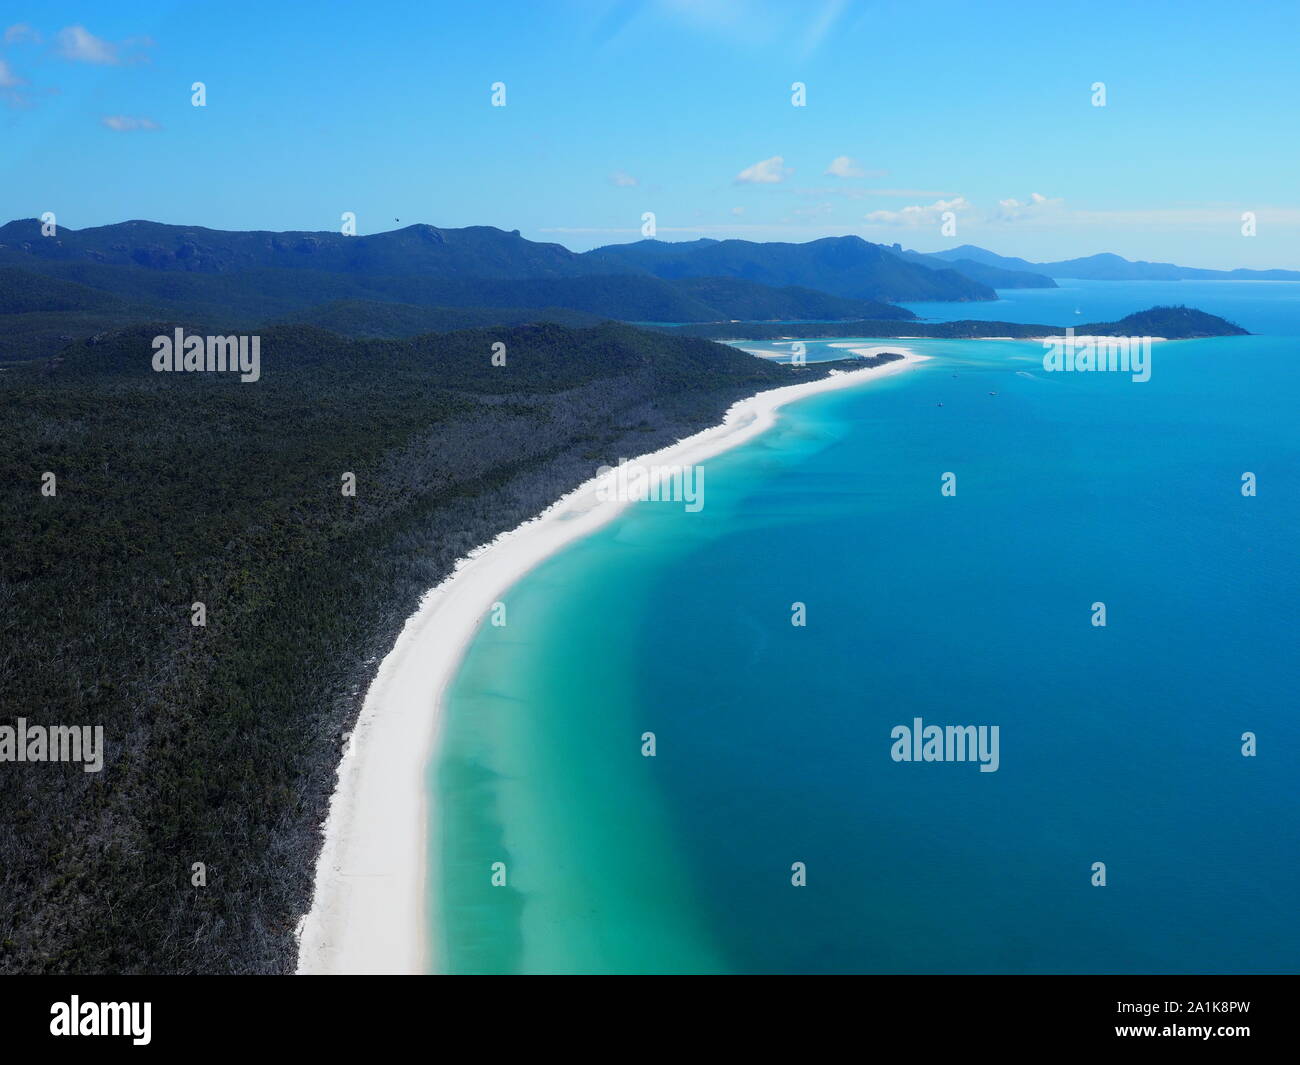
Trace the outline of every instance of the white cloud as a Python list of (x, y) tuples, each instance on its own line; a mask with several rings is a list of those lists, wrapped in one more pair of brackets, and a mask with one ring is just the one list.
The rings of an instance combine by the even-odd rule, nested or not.
[(945, 212), (951, 211), (957, 213), (971, 209), (972, 205), (961, 195), (949, 200), (938, 200), (929, 205), (914, 205), (905, 207), (897, 211), (877, 211), (869, 213), (865, 217), (868, 222), (880, 224), (903, 225), (927, 225), (939, 222)]
[(835, 158), (830, 164), (825, 172), (826, 175), (842, 178), (860, 178), (865, 176), (865, 171), (853, 160), (847, 156), (842, 155)]
[(793, 173), (793, 169), (785, 167), (783, 156), (775, 156), (756, 163), (740, 172), (735, 179), (735, 183), (756, 183), (765, 184), (780, 183), (788, 176)]
[(161, 127), (150, 118), (118, 115), (104, 116), (101, 120), (102, 124), (108, 128), (117, 132), (126, 132), (140, 130), (157, 130)]
[(741, 206), (736, 206), (731, 209), (731, 214), (738, 217), (743, 215), (745, 212), (745, 207)]
[(1030, 208), (1048, 204), (1059, 204), (1063, 201), (1059, 198), (1050, 199), (1035, 191), (1027, 201), (1021, 202), (1013, 198), (1004, 199), (999, 201), (1000, 206), (1011, 209), (1022, 208)]
[(16, 74), (6, 61), (0, 58), (0, 100), (12, 108), (25, 109), (32, 106), (32, 99), (26, 91), (18, 88), (27, 84), (25, 80)]
[(25, 42), (40, 43), (42, 39), (41, 34), (26, 23), (20, 23), (9, 26), (5, 31), (3, 38), (5, 44), (21, 43)]
[(609, 175), (609, 179), (612, 184), (618, 187), (635, 187), (639, 185), (638, 179), (622, 170), (617, 170)]
[(79, 24), (60, 30), (56, 37), (58, 55), (70, 61), (104, 65), (114, 65), (120, 62), (117, 46), (92, 34)]
[(1031, 217), (1037, 217), (1062, 205), (1064, 200), (1060, 198), (1049, 198), (1034, 191), (1026, 201), (1010, 198), (999, 200), (999, 211), (993, 220), (1008, 222)]

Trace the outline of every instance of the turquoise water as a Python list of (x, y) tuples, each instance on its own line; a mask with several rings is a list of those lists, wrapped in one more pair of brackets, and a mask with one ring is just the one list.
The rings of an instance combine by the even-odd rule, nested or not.
[(1254, 333), (1295, 336), (1300, 330), (1300, 282), (1243, 281), (1105, 282), (1057, 279), (1057, 289), (1000, 290), (998, 301), (961, 304), (920, 302), (902, 304), (924, 320), (943, 321), (961, 319), (1020, 322), (1065, 326), (1073, 323), (1115, 321), (1131, 313), (1160, 305), (1185, 305), (1224, 317)]
[[(1063, 323), (1062, 307), (1096, 321), (1167, 301), (1202, 307), (1267, 335), (1156, 345), (1148, 383), (1117, 374), (1045, 374), (1040, 344), (990, 341), (906, 341), (932, 361), (889, 379), (790, 405), (770, 433), (706, 463), (704, 509), (645, 502), (535, 570), (506, 595), (508, 625), (482, 628), (451, 691), (442, 759), (429, 771), (438, 817), (433, 842), (435, 950), (443, 967), (464, 972), (1292, 972), (1300, 968), (1298, 759), (1295, 532), (1300, 503), (1297, 359), (1300, 285), (1181, 282), (1019, 293), (1006, 305), (941, 305), (945, 315)], [(987, 774), (971, 763), (892, 761), (891, 729), (919, 717), (929, 724), (999, 726), (1000, 768)], [(1241, 496), (1242, 472), (1257, 474), (1258, 496)], [(1258, 735), (1258, 756), (1240, 754), (1245, 731)], [(807, 887), (791, 886), (793, 862), (806, 863)], [(655, 732), (657, 756), (641, 756), (643, 732)], [(1093, 862), (1105, 862), (1107, 886), (1091, 886)], [(956, 473), (957, 495), (940, 495), (943, 473)], [(792, 603), (805, 603), (807, 626), (791, 625)], [(1096, 601), (1106, 603), (1107, 627), (1090, 624)], [(505, 863), (507, 886), (492, 886), (492, 863)]]

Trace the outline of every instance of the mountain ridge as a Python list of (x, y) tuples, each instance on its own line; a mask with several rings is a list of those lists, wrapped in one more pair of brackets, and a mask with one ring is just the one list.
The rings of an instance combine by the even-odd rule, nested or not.
[(599, 247), (583, 254), (603, 266), (634, 266), (666, 279), (699, 276), (735, 277), (772, 285), (797, 285), (816, 289), (836, 295), (875, 299), (972, 301), (997, 299), (993, 289), (952, 269), (911, 262), (884, 246), (850, 235), (799, 243), (732, 240), (673, 243), (651, 240)]
[(1034, 263), (1022, 258), (1002, 256), (981, 247), (967, 244), (940, 252), (930, 253), (930, 257), (947, 261), (964, 260), (999, 269), (1044, 274), (1049, 277), (1088, 280), (1287, 280), (1300, 281), (1300, 271), (1281, 269), (1249, 269), (1219, 270), (1185, 267), (1174, 264), (1127, 259), (1114, 253), (1106, 252), (1088, 256), (1050, 262)]

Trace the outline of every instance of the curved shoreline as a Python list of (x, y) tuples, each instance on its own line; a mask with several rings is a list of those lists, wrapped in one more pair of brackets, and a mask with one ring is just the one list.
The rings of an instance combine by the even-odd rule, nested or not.
[[(443, 582), (425, 594), (377, 671), (341, 759), (316, 868), (312, 905), (297, 926), (299, 974), (426, 973), (434, 964), (428, 926), (429, 830), (431, 811), (425, 771), (437, 752), (445, 692), (482, 620), (500, 595), (547, 557), (608, 523), (624, 509), (628, 501), (598, 498), (602, 478), (593, 477), (555, 502), (540, 514), (465, 556)], [(908, 368), (928, 359), (896, 344), (904, 359), (766, 391), (736, 402), (718, 424), (634, 461), (645, 465), (678, 466), (697, 464), (750, 440), (774, 425), (780, 407), (809, 395), (860, 385)]]

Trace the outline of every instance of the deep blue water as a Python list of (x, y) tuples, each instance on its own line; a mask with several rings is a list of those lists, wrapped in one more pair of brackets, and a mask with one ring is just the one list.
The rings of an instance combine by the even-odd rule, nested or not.
[[(1016, 292), (1005, 304), (941, 305), (945, 316), (1046, 322), (1106, 320), (1161, 302), (1198, 306), (1267, 335), (1155, 345), (1149, 382), (1118, 374), (1045, 374), (1039, 343), (983, 341), (903, 341), (932, 361), (888, 380), (796, 403), (763, 438), (707, 462), (704, 510), (647, 502), (538, 568), (509, 593), (510, 626), (481, 631), (453, 690), (444, 757), (430, 778), (439, 812), (440, 952), (449, 968), (474, 971), (1001, 972), (1293, 972), (1300, 968), (1300, 842), (1296, 526), (1300, 511), (1299, 284), (1180, 282)], [(968, 763), (892, 761), (891, 729), (919, 718), (933, 725), (998, 725), (1001, 766), (989, 774)], [(491, 888), (485, 869), (497, 859), (511, 866), (511, 887)], [(658, 756), (640, 757), (642, 731), (656, 733)], [(807, 863), (807, 887), (791, 886), (791, 863)], [(1242, 733), (1258, 736), (1258, 756), (1242, 757)], [(1240, 494), (1244, 471), (1258, 477), (1258, 496)], [(1093, 602), (1106, 603), (1107, 627), (1091, 625)], [(790, 625), (792, 603), (806, 604), (807, 626)], [(941, 475), (956, 473), (957, 495), (940, 495)], [(1107, 886), (1091, 885), (1093, 862), (1105, 862)]]

